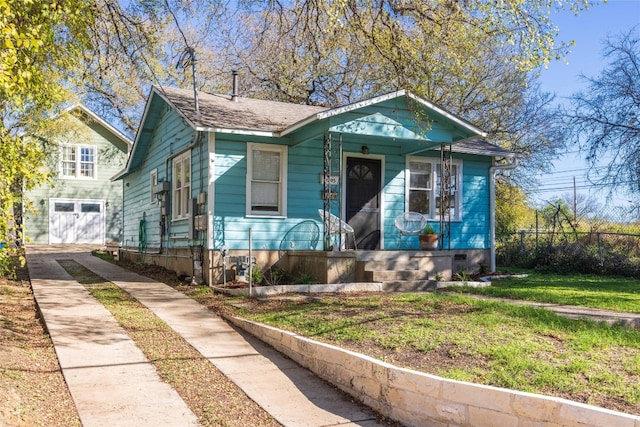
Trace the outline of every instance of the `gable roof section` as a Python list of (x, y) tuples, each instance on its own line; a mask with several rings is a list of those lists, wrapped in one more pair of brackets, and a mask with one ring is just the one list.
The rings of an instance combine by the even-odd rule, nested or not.
[(193, 92), (188, 90), (169, 88), (159, 89), (154, 87), (154, 92), (175, 108), (195, 130), (204, 131), (214, 131), (224, 133), (239, 133), (273, 135), (283, 131), (288, 127), (314, 114), (327, 110), (328, 108), (240, 97), (234, 102), (230, 96), (209, 94), (202, 92), (198, 93), (199, 106), (200, 114), (196, 113)]
[(464, 129), (470, 134), (486, 137), (486, 133), (481, 130), (467, 121), (450, 113), (443, 108), (421, 98), (405, 90), (402, 90), (379, 96), (344, 106), (326, 110), (308, 118), (290, 127), (282, 133), (283, 136), (315, 121), (331, 119), (342, 115), (347, 117), (351, 114), (357, 114), (358, 110), (364, 111), (371, 107), (378, 105), (391, 104), (399, 99), (405, 98), (409, 100), (413, 101), (427, 111), (430, 119), (445, 119), (453, 123), (454, 125)]
[(131, 139), (126, 136), (120, 131), (107, 122), (83, 104), (76, 104), (62, 111), (62, 113), (72, 113), (78, 111), (85, 115), (92, 121), (96, 123), (102, 127), (122, 142), (127, 146), (130, 151), (131, 148), (133, 143), (132, 143)]
[[(132, 151), (125, 170), (114, 179), (121, 178), (138, 168), (143, 161), (149, 146), (155, 124), (166, 105), (173, 108), (191, 128), (197, 131), (273, 137), (289, 137), (292, 145), (317, 136), (328, 130), (332, 131), (347, 132), (368, 120), (375, 123), (379, 128), (398, 129), (403, 132), (399, 139), (430, 141), (430, 145), (419, 147), (414, 152), (426, 151), (442, 143), (453, 143), (461, 146), (454, 151), (477, 154), (505, 156), (511, 153), (483, 140), (487, 134), (467, 121), (434, 104), (403, 90), (390, 93), (337, 108), (330, 108), (238, 97), (235, 102), (231, 96), (198, 92), (199, 112), (196, 112), (193, 90), (153, 87), (149, 96)], [(428, 139), (414, 129), (407, 128), (407, 121), (395, 122), (377, 111), (388, 111), (406, 106), (410, 103), (426, 114), (432, 122), (449, 130), (453, 130), (454, 138), (449, 140)]]

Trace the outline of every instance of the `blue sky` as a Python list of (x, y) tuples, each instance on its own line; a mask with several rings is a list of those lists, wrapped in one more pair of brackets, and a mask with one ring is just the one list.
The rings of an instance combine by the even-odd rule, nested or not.
[[(540, 81), (543, 90), (554, 93), (560, 103), (566, 97), (585, 88), (585, 83), (579, 78), (581, 74), (592, 77), (597, 76), (606, 64), (602, 57), (602, 41), (609, 35), (617, 35), (628, 30), (636, 25), (640, 26), (640, 0), (610, 0), (605, 4), (598, 4), (577, 16), (570, 12), (564, 12), (554, 15), (553, 21), (560, 29), (559, 39), (565, 41), (575, 40), (576, 45), (571, 48), (571, 54), (566, 58), (567, 62), (559, 61), (552, 62), (547, 69), (542, 71)], [(574, 176), (578, 193), (604, 199), (603, 191), (598, 192), (585, 179), (586, 163), (580, 159), (581, 154), (573, 150), (554, 163), (554, 173), (540, 177), (543, 187), (535, 200), (546, 200), (567, 193), (573, 193)], [(629, 197), (623, 194), (616, 194), (609, 200), (609, 204), (620, 206), (629, 206)]]

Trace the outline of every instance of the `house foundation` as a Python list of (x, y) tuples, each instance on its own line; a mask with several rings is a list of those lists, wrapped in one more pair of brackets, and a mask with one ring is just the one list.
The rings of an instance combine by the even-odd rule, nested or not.
[[(306, 282), (330, 284), (362, 282), (381, 282), (391, 289), (398, 288), (407, 283), (428, 285), (435, 281), (452, 280), (457, 273), (465, 272), (471, 273), (485, 270), (490, 256), (489, 250), (399, 251), (276, 251), (258, 250), (252, 252), (254, 266), (264, 274), (277, 269), (287, 271), (293, 280), (304, 277)], [(152, 250), (140, 251), (133, 248), (119, 248), (119, 258), (129, 261), (161, 266), (175, 272), (179, 276), (191, 277), (194, 282), (214, 285), (234, 281), (248, 281), (248, 271), (250, 267), (248, 251), (230, 251), (224, 259), (219, 251), (200, 251), (190, 248), (177, 248), (165, 249), (161, 252)]]

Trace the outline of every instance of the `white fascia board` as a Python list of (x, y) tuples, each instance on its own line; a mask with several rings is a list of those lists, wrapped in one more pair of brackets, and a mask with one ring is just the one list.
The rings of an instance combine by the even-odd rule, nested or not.
[(395, 92), (354, 103), (346, 106), (336, 108), (323, 112), (317, 114), (318, 119), (323, 119), (328, 118), (345, 113), (362, 108), (379, 103), (402, 96), (406, 94), (406, 90), (401, 90)]
[[(107, 122), (83, 104), (78, 104), (75, 108), (82, 110), (86, 114), (92, 119), (116, 136), (130, 148), (133, 144), (131, 140), (127, 137), (120, 131)], [(70, 109), (73, 110), (74, 108)]]
[(217, 128), (203, 127), (195, 127), (194, 130), (202, 132), (212, 132), (225, 134), (242, 135), (248, 136), (271, 137), (276, 137), (280, 136), (278, 132), (262, 131), (247, 130), (233, 129)]
[(406, 92), (402, 90), (383, 95), (344, 106), (335, 108), (325, 111), (317, 113), (290, 126), (278, 134), (280, 136), (284, 136), (297, 130), (313, 122), (322, 120), (365, 107), (404, 95)]

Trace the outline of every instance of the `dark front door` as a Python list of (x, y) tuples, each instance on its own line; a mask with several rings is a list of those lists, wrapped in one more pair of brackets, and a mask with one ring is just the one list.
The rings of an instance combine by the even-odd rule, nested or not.
[[(381, 161), (375, 159), (348, 157), (346, 175), (346, 220), (353, 227), (358, 249), (380, 249), (380, 204), (381, 182)], [(348, 242), (349, 246), (353, 246), (353, 242)]]

